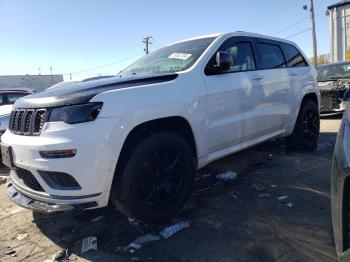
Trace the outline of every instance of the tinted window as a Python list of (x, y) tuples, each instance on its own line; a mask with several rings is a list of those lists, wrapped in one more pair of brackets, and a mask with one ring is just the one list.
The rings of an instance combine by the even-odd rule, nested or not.
[(286, 56), (287, 64), (288, 67), (299, 67), (308, 66), (304, 58), (297, 49), (293, 46), (289, 44), (284, 44), (283, 42), (282, 47)]
[[(232, 39), (228, 39), (217, 51), (223, 51), (228, 53), (232, 56), (233, 64), (230, 69), (224, 72), (239, 72), (252, 70), (256, 69), (255, 65), (255, 61), (253, 51), (250, 42), (240, 42), (232, 41)], [(206, 72), (208, 75), (215, 71), (214, 67), (215, 63), (215, 54), (207, 65)]]
[(260, 56), (260, 61), (262, 69), (273, 69), (286, 67), (284, 59), (284, 57), (280, 48), (278, 45), (262, 43), (258, 43), (259, 52)]
[(28, 94), (23, 94), (23, 93), (21, 94), (17, 93), (15, 94), (7, 94), (8, 102), (10, 104), (16, 103), (15, 102), (16, 100)]
[(230, 69), (229, 72), (236, 72), (254, 70), (255, 68), (255, 64), (254, 57), (251, 45), (249, 42), (244, 42), (240, 43), (237, 43), (229, 47), (225, 50), (228, 53), (232, 56), (233, 64)]

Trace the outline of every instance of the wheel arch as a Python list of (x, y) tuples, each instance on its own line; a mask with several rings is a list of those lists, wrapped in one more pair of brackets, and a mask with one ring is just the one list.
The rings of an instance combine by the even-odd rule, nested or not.
[(120, 152), (119, 157), (117, 162), (116, 171), (120, 170), (123, 164), (134, 147), (140, 142), (147, 137), (157, 132), (164, 131), (168, 131), (173, 132), (179, 135), (185, 139), (189, 146), (192, 152), (195, 163), (195, 166), (197, 166), (197, 146), (193, 130), (188, 120), (181, 116), (170, 116), (146, 121), (139, 124), (132, 128), (126, 137)]
[(315, 102), (318, 108), (319, 108), (319, 99), (316, 93), (314, 92), (309, 93), (305, 94), (302, 100), (300, 105), (299, 110), (300, 111), (301, 106), (307, 101), (311, 100), (311, 101)]

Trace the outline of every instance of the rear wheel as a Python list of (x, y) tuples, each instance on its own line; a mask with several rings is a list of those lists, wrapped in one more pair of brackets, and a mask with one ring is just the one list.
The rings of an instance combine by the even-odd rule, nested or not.
[(318, 107), (314, 101), (310, 100), (306, 100), (302, 105), (292, 134), (287, 138), (288, 141), (295, 145), (305, 149), (312, 150), (316, 149), (319, 135), (320, 121)]
[(119, 210), (127, 216), (135, 218), (150, 223), (156, 223), (170, 218), (179, 211), (191, 193), (194, 169), (194, 162), (192, 152), (186, 141), (180, 136), (171, 132), (159, 132), (146, 138), (140, 143), (126, 156), (118, 174), (116, 173), (111, 195), (111, 201)]

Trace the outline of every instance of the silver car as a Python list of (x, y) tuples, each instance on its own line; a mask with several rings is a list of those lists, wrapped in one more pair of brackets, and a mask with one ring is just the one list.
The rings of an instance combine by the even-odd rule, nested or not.
[(14, 104), (16, 100), (20, 98), (30, 94), (33, 93), (33, 90), (24, 88), (14, 88), (12, 89), (6, 89), (0, 90), (0, 138), (7, 128), (9, 123), (10, 115), (11, 112)]
[(321, 106), (320, 110), (321, 114), (328, 114), (343, 113), (346, 109), (350, 99), (350, 62), (338, 62), (322, 65), (317, 69), (318, 73), (318, 87), (321, 94)]

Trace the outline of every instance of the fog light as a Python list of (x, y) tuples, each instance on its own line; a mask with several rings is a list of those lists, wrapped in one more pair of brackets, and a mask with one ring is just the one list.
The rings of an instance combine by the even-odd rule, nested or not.
[(75, 149), (69, 149), (67, 150), (57, 150), (43, 151), (39, 151), (40, 156), (43, 158), (67, 158), (74, 157), (76, 154), (77, 150)]

